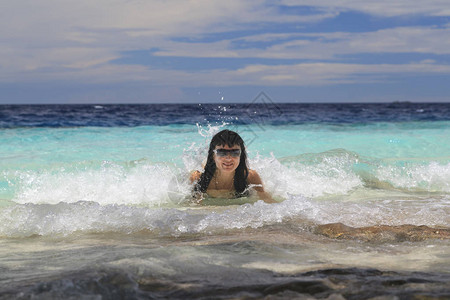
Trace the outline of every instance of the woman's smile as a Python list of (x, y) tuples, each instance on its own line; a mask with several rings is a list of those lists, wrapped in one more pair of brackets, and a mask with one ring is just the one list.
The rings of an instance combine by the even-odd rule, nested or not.
[(226, 162), (222, 163), (223, 168), (226, 169), (232, 169), (234, 165), (234, 163), (232, 162)]

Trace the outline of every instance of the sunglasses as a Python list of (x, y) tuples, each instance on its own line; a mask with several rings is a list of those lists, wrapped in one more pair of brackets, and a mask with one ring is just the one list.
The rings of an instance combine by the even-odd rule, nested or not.
[(229, 155), (232, 157), (239, 157), (241, 153), (241, 150), (239, 149), (230, 149), (232, 150), (224, 149), (216, 149), (212, 151), (219, 157), (225, 157)]

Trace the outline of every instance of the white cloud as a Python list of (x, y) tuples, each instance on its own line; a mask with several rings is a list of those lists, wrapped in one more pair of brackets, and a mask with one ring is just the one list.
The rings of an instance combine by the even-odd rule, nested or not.
[(316, 63), (309, 63), (290, 65), (266, 66), (261, 65), (257, 66), (249, 66), (238, 70), (230, 75), (240, 82), (244, 81), (247, 84), (253, 84), (283, 86), (305, 86), (363, 82), (387, 82), (398, 76), (406, 77), (412, 75), (420, 73), (425, 74), (448, 74), (450, 71), (450, 66), (432, 64), (427, 61), (425, 62), (402, 65), (392, 64), (369, 65), (365, 64)]
[(323, 9), (334, 11), (358, 11), (373, 15), (388, 17), (396, 16), (411, 15), (442, 16), (450, 16), (449, 2), (446, 0), (430, 0), (426, 1), (416, 0), (381, 0), (373, 1), (351, 0), (342, 0), (338, 1), (332, 0), (280, 0), (279, 3), (288, 6), (306, 6), (319, 7)]
[[(201, 35), (231, 30), (239, 30), (262, 20), (269, 22), (287, 22), (296, 20), (300, 17), (293, 16), (286, 18), (277, 14), (275, 9), (264, 7), (264, 2), (231, 0), (225, 2), (204, 0), (151, 1), (101, 0), (96, 1), (80, 0), (55, 1), (51, 0), (22, 0), (20, 1), (2, 1), (0, 5), (0, 54), (0, 65), (3, 72), (24, 72), (39, 68), (86, 67), (103, 63), (118, 56), (123, 51), (148, 49), (162, 47), (174, 37), (197, 37)], [(84, 48), (84, 56), (79, 48)]]
[[(211, 1), (207, 0), (187, 1), (98, 0), (92, 1), (21, 0), (17, 1), (3, 1), (0, 6), (0, 82), (13, 82), (73, 81), (95, 83), (115, 83), (127, 81), (144, 81), (153, 86), (193, 86), (256, 85), (317, 85), (376, 80), (382, 80), (384, 75), (413, 72), (424, 73), (442, 73), (449, 72), (448, 68), (428, 61), (403, 65), (364, 65), (329, 63), (339, 55), (361, 53), (404, 52), (450, 54), (450, 27), (405, 27), (388, 29), (365, 33), (285, 33), (252, 35), (210, 42), (195, 43), (177, 42), (173, 38), (184, 37), (197, 38), (233, 30), (251, 29), (262, 22), (277, 24), (292, 22), (307, 24), (336, 16), (340, 11), (357, 10), (376, 15), (390, 16), (412, 14), (448, 16), (448, 1), (379, 1), (375, 2), (359, 1), (279, 1), (287, 5), (307, 5), (320, 8), (316, 15), (281, 15), (275, 6), (266, 5), (266, 1)], [(154, 54), (162, 56), (301, 59), (324, 60), (329, 62), (277, 66), (251, 65), (235, 70), (216, 70), (201, 72), (156, 69), (137, 65), (114, 65), (109, 62), (119, 57), (121, 52), (133, 50), (143, 50), (152, 48), (161, 49)], [(274, 42), (272, 46), (265, 49), (252, 48), (235, 49), (232, 43), (237, 41), (256, 42)]]
[(374, 53), (385, 52), (399, 53), (397, 52), (446, 54), (450, 54), (450, 28), (420, 27), (400, 27), (398, 28), (382, 30), (373, 33), (359, 34), (356, 39), (350, 41), (349, 46), (357, 51), (376, 52)]
[[(418, 53), (441, 54), (450, 54), (450, 28), (424, 27), (397, 27), (399, 28), (386, 29), (372, 32), (354, 33), (339, 32), (335, 33), (315, 33), (271, 34), (254, 35), (237, 39), (233, 39), (210, 43), (179, 43), (170, 42), (166, 43), (164, 49), (155, 53), (155, 55), (166, 56), (207, 57), (247, 57), (293, 59), (332, 59), (344, 54), (375, 53)], [(258, 48), (248, 49), (234, 49), (232, 45), (234, 40), (275, 42), (273, 46), (263, 49)]]
[[(56, 75), (61, 81), (74, 82), (79, 82), (87, 84), (102, 84), (128, 82), (145, 82), (148, 86), (197, 87), (210, 86), (214, 87), (227, 86), (241, 86), (245, 85), (260, 86), (315, 86), (351, 83), (389, 82), (400, 76), (404, 78), (416, 74), (450, 74), (450, 66), (434, 64), (430, 61), (424, 61), (410, 64), (383, 64), (379, 65), (363, 64), (319, 63), (307, 63), (291, 65), (278, 65), (274, 66), (262, 65), (251, 65), (235, 70), (213, 70), (206, 72), (193, 72), (177, 70), (170, 70), (150, 69), (140, 66), (130, 66), (102, 65), (84, 69), (73, 69), (70, 73), (66, 70), (53, 70), (48, 73), (40, 73), (40, 80), (44, 81), (53, 80)], [(29, 74), (31, 80), (35, 74)]]

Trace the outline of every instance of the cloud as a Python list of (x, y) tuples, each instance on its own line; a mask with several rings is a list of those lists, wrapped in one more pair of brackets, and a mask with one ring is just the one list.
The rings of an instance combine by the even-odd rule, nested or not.
[(259, 48), (235, 49), (232, 45), (236, 39), (232, 39), (209, 43), (192, 43), (172, 42), (166, 43), (164, 49), (157, 51), (154, 55), (165, 56), (206, 57), (249, 57), (295, 59), (332, 59), (344, 54), (375, 53), (415, 53), (450, 54), (450, 39), (442, 37), (450, 37), (450, 28), (424, 27), (399, 27), (371, 32), (355, 33), (336, 32), (332, 33), (305, 33), (283, 34), (263, 34), (237, 38), (238, 40), (251, 41), (275, 41), (274, 45), (263, 49)]
[[(408, 64), (355, 64), (333, 63), (306, 63), (269, 66), (265, 65), (250, 65), (234, 70), (213, 70), (206, 72), (198, 72), (175, 70), (148, 69), (141, 66), (114, 66), (106, 65), (98, 67), (70, 72), (63, 72), (59, 73), (60, 80), (82, 82), (86, 84), (101, 84), (127, 82), (144, 82), (149, 86), (195, 87), (210, 86), (214, 87), (251, 85), (252, 86), (316, 86), (357, 83), (391, 82), (399, 77), (415, 76), (419, 74), (450, 74), (450, 66), (436, 64), (430, 61), (426, 61)], [(41, 80), (46, 80), (45, 75)], [(48, 77), (52, 78), (53, 74)], [(114, 74), (109, 76), (106, 74)]]
[[(101, 65), (117, 58), (124, 51), (147, 49), (174, 44), (172, 40), (177, 37), (198, 37), (206, 34), (251, 28), (255, 22), (276, 22), (280, 23), (318, 20), (321, 16), (281, 16), (274, 7), (268, 6), (262, 1), (246, 1), (232, 0), (224, 2), (203, 0), (191, 1), (148, 1), (100, 0), (96, 1), (78, 0), (59, 1), (47, 0), (2, 1), (0, 13), (0, 64), (3, 74), (2, 78), (6, 80), (20, 80), (24, 72), (31, 72), (24, 78), (30, 78), (34, 71), (41, 70), (44, 76), (55, 70), (55, 79), (59, 78), (61, 69), (65, 67), (67, 72), (72, 72), (74, 68), (85, 68), (89, 72), (88, 68), (97, 65)], [(223, 56), (233, 56), (232, 51), (223, 48)]]
[(291, 65), (281, 65), (275, 66), (253, 65), (228, 73), (226, 77), (235, 79), (235, 85), (246, 84), (252, 85), (257, 84), (268, 86), (313, 86), (357, 83), (389, 82), (399, 76), (405, 77), (418, 74), (450, 74), (450, 66), (433, 64), (426, 60), (425, 62), (400, 65), (394, 64), (380, 64), (378, 65), (368, 64), (316, 63), (306, 63)]
[[(282, 31), (285, 25), (305, 26), (332, 18), (345, 11), (358, 11), (377, 16), (421, 15), (426, 16), (449, 16), (448, 1), (334, 1), (329, 0), (301, 1), (287, 0), (275, 2), (230, 0), (226, 1), (211, 1), (207, 0), (187, 1), (183, 0), (171, 1), (108, 0), (88, 1), (23, 0), (19, 1), (3, 1), (0, 11), (0, 82), (79, 82), (99, 84), (141, 81), (151, 86), (189, 87), (193, 86), (278, 85), (300, 86), (381, 81), (396, 74), (418, 73), (449, 74), (448, 66), (426, 61), (420, 63), (371, 65), (367, 64), (353, 64), (342, 62), (342, 56), (364, 53), (417, 53), (450, 54), (450, 26), (423, 26), (390, 28), (369, 32), (304, 32)], [(180, 56), (184, 57), (253, 58), (261, 59), (260, 63), (247, 64), (234, 69), (201, 71), (171, 70), (141, 65), (118, 65), (111, 62), (127, 51), (151, 49), (160, 49), (152, 54), (161, 57)], [(315, 8), (312, 12), (298, 15), (284, 13), (278, 5), (295, 6), (307, 6)], [(306, 60), (310, 62), (280, 63), (276, 65), (264, 65), (264, 59)], [(256, 29), (280, 25), (278, 32), (258, 34)], [(238, 42), (249, 43), (244, 47), (235, 47)], [(263, 47), (257, 43), (266, 43)]]
[(445, 0), (431, 0), (427, 1), (413, 0), (397, 0), (393, 1), (387, 0), (370, 1), (350, 0), (342, 0), (338, 1), (330, 0), (282, 0), (278, 3), (288, 6), (306, 6), (319, 7), (326, 10), (343, 12), (344, 11), (360, 11), (371, 15), (387, 17), (410, 15), (439, 16), (450, 16), (449, 2)]
[[(256, 21), (263, 20), (271, 22), (288, 22), (296, 16), (284, 19), (271, 9), (266, 7), (259, 1), (248, 2), (233, 0), (224, 2), (203, 0), (191, 1), (144, 1), (104, 0), (93, 1), (81, 0), (55, 1), (51, 0), (5, 1), (1, 3), (0, 18), (0, 51), (3, 55), (0, 64), (9, 70), (24, 71), (38, 67), (77, 66), (89, 65), (94, 62), (103, 63), (101, 59), (93, 59), (93, 54), (110, 59), (116, 57), (120, 52), (158, 47), (175, 37), (196, 37), (203, 34), (242, 29)], [(80, 55), (79, 48), (90, 49), (85, 51), (86, 56), (72, 55), (76, 52)], [(48, 53), (55, 54), (62, 59), (50, 60)]]

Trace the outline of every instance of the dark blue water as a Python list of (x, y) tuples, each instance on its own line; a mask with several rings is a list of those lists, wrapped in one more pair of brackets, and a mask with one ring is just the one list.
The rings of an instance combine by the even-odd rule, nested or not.
[(348, 123), (395, 122), (428, 121), (445, 121), (450, 120), (450, 103), (410, 103), (406, 102), (375, 104), (303, 104), (267, 102), (263, 103), (237, 104), (166, 104), (110, 105), (0, 105), (0, 128), (31, 127), (70, 127), (85, 126), (108, 127), (127, 127), (151, 125), (161, 126), (179, 124), (216, 124), (224, 122), (237, 125), (248, 124), (265, 124), (276, 125), (314, 123)]

